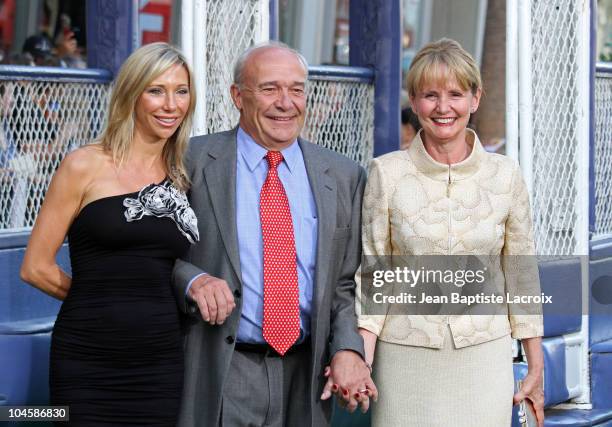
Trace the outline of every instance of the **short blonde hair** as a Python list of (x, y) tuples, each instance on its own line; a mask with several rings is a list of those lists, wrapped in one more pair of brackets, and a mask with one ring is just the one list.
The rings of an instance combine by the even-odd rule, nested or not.
[(174, 185), (183, 190), (187, 190), (189, 183), (184, 162), (184, 158), (190, 135), (196, 100), (193, 73), (183, 54), (175, 47), (163, 42), (158, 42), (143, 46), (133, 52), (125, 61), (121, 67), (114, 81), (109, 104), (107, 123), (105, 128), (98, 140), (105, 150), (110, 151), (115, 162), (119, 165), (126, 160), (134, 134), (135, 124), (135, 107), (138, 100), (148, 85), (156, 78), (175, 65), (183, 66), (188, 74), (190, 97), (190, 104), (181, 125), (169, 139), (164, 147), (162, 155), (168, 176)]
[(407, 88), (410, 96), (414, 97), (419, 89), (430, 83), (442, 83), (454, 79), (462, 90), (470, 90), (474, 95), (482, 86), (480, 71), (473, 57), (466, 51), (455, 40), (444, 38), (428, 44), (418, 51), (410, 66), (406, 80)]

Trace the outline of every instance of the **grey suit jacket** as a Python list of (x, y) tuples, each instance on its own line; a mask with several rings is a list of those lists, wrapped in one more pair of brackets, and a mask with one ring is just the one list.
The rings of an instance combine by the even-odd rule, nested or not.
[[(224, 381), (230, 367), (241, 312), (241, 277), (235, 215), (236, 205), (236, 129), (231, 131), (192, 138), (187, 157), (188, 168), (192, 185), (189, 195), (191, 204), (198, 219), (200, 241), (193, 246), (185, 258), (176, 262), (173, 280), (177, 300), (182, 311), (188, 315), (186, 323), (186, 356), (183, 400), (179, 421), (181, 427), (219, 426)], [(361, 202), (365, 183), (365, 171), (355, 163), (343, 156), (303, 140), (299, 141), (317, 208), (318, 220), (318, 234), (311, 330), (312, 357), (311, 368), (312, 375), (310, 400), (313, 414), (312, 427), (319, 427), (328, 424), (331, 416), (331, 401), (322, 402), (319, 398), (325, 383), (323, 369), (335, 352), (344, 349), (351, 349), (363, 355), (363, 342), (357, 331), (354, 303), (354, 275), (360, 261), (361, 252), (360, 231)], [(237, 306), (223, 325), (212, 326), (203, 322), (194, 303), (184, 296), (189, 280), (203, 271), (226, 280), (235, 297)]]

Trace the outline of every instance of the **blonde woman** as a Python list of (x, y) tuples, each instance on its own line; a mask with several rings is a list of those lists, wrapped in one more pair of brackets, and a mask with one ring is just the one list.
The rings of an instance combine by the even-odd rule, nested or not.
[[(21, 270), (22, 279), (63, 303), (53, 330), (50, 361), (51, 404), (70, 406), (70, 425), (109, 425), (175, 426), (183, 380), (183, 358), (179, 316), (170, 285), (170, 279), (175, 259), (185, 253), (190, 244), (198, 240), (197, 221), (184, 193), (188, 188), (183, 159), (190, 131), (195, 102), (192, 74), (184, 56), (175, 48), (165, 43), (154, 43), (137, 49), (124, 63), (115, 80), (110, 102), (107, 127), (97, 142), (73, 151), (63, 160), (52, 180), (32, 233)], [(72, 277), (60, 269), (54, 258), (67, 235), (69, 243)]]
[[(475, 132), (467, 128), (470, 115), (477, 110), (482, 93), (480, 73), (474, 59), (454, 40), (443, 39), (422, 47), (412, 62), (407, 78), (411, 106), (422, 127), (408, 150), (394, 152), (372, 160), (363, 203), (363, 251), (365, 256), (380, 257), (397, 255), (418, 257), (435, 256), (477, 255), (499, 260), (501, 288), (515, 294), (521, 291), (507, 263), (513, 256), (535, 254), (528, 195), (518, 164), (506, 157), (485, 152)], [(366, 361), (373, 365), (373, 376), (381, 395), (373, 413), (373, 426), (510, 426), (512, 405), (525, 397), (535, 408), (539, 423), (543, 426), (543, 406), (541, 337), (543, 329), (539, 306), (520, 314), (512, 314), (505, 302), (499, 307), (505, 315), (481, 314), (393, 315), (363, 311), (359, 318), (359, 327), (365, 343)], [(521, 339), (527, 354), (529, 370), (521, 391), (513, 396), (511, 337)], [(529, 262), (532, 268), (528, 287), (539, 289), (536, 264)], [(362, 289), (361, 298), (372, 290)]]

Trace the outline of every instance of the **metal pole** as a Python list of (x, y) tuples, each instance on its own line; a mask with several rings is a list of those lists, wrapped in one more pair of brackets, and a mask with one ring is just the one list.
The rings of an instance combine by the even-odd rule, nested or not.
[(195, 135), (200, 135), (208, 133), (207, 124), (207, 83), (206, 79), (207, 71), (207, 63), (206, 54), (208, 41), (207, 40), (207, 0), (195, 0), (193, 7), (192, 22), (192, 32), (193, 44), (192, 48), (193, 62), (193, 66), (198, 94), (198, 101), (196, 107), (192, 133)]
[(575, 399), (576, 403), (591, 404), (590, 385), (589, 342), (589, 323), (590, 273), (588, 256), (589, 252), (589, 212), (596, 207), (590, 205), (590, 195), (592, 190), (589, 186), (589, 179), (592, 159), (590, 155), (591, 144), (593, 143), (591, 126), (594, 122), (591, 112), (592, 81), (593, 77), (595, 40), (591, 40), (591, 36), (594, 32), (594, 19), (592, 14), (596, 13), (596, 7), (591, 8), (591, 0), (585, 0), (581, 9), (580, 18), (577, 28), (578, 33), (577, 66), (578, 64), (577, 76), (579, 115), (577, 126), (577, 162), (576, 185), (577, 190), (576, 205), (577, 218), (575, 226), (576, 246), (575, 253), (582, 259), (582, 307), (583, 313), (580, 333), (584, 341), (581, 348), (581, 382), (582, 394)]
[[(207, 133), (206, 100), (206, 47), (206, 0), (183, 0), (181, 8), (181, 47), (192, 67), (194, 75), (197, 98), (196, 108), (193, 120), (192, 135), (201, 135)], [(203, 28), (205, 31), (195, 31), (194, 28)]]
[(190, 63), (193, 64), (193, 18), (193, 0), (182, 0), (181, 5), (181, 19), (180, 32), (181, 48)]
[(596, 118), (595, 99), (596, 67), (596, 63), (597, 19), (597, 0), (591, 0), (590, 41), (590, 57), (589, 62), (590, 66), (589, 73), (589, 124), (589, 184), (589, 239), (593, 237), (596, 231), (596, 216), (595, 212), (596, 208), (595, 163), (596, 144), (595, 135)]
[(518, 14), (517, 3), (514, 1), (506, 1), (506, 74), (505, 78), (506, 82), (506, 124), (505, 122), (506, 155), (518, 161), (519, 157), (518, 134), (519, 125), (518, 120)]
[(487, 12), (488, 4), (488, 0), (478, 0), (478, 13), (476, 33), (475, 54), (475, 60), (480, 68), (482, 64), (482, 58), (484, 41), (486, 24)]
[(519, 0), (518, 13), (518, 50), (520, 53), (518, 60), (519, 92), (519, 131), (520, 151), (519, 155), (522, 172), (531, 198), (533, 198), (533, 129), (532, 125), (533, 115), (532, 78), (531, 4), (531, 0)]
[(279, 9), (278, 0), (269, 0), (269, 40), (279, 40)]
[(255, 37), (255, 43), (258, 43), (266, 41), (270, 39), (270, 7), (269, 0), (259, 0), (259, 15), (258, 30)]
[(584, 1), (584, 7), (580, 10), (578, 30), (577, 68), (578, 106), (577, 139), (577, 162), (576, 185), (577, 190), (576, 205), (577, 218), (575, 230), (576, 240), (575, 255), (588, 256), (589, 252), (589, 174), (590, 155), (591, 119), (590, 113), (591, 108), (591, 76), (593, 64), (591, 60), (591, 45), (590, 41), (591, 23), (589, 0)]

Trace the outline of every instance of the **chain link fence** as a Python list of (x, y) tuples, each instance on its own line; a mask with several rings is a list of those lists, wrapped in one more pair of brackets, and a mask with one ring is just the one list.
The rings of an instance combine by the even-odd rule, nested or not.
[(595, 236), (612, 235), (612, 111), (612, 67), (606, 71), (597, 71), (595, 83), (595, 140), (594, 155), (595, 189), (595, 219), (594, 232)]
[[(333, 77), (323, 76), (315, 72), (309, 76), (308, 93), (308, 112), (302, 136), (311, 141), (341, 153), (365, 166), (373, 154), (374, 90), (370, 78), (346, 77), (340, 72)], [(233, 81), (233, 66), (240, 53), (258, 41), (258, 37), (261, 15), (268, 12), (260, 10), (263, 2), (257, 0), (207, 0), (206, 5), (206, 124), (207, 134), (234, 128), (238, 122), (239, 114), (233, 104), (229, 89)]]
[(532, 17), (533, 139), (533, 203), (534, 229), (538, 254), (560, 256), (573, 255), (577, 244), (576, 226), (577, 216), (576, 206), (577, 190), (577, 151), (579, 143), (577, 132), (580, 114), (577, 100), (579, 96), (577, 53), (581, 2), (569, 1), (552, 2), (533, 0), (531, 4)]
[(208, 0), (206, 4), (206, 85), (206, 123), (207, 133), (213, 133), (233, 128), (238, 122), (238, 111), (234, 108), (229, 89), (233, 79), (233, 66), (239, 54), (252, 45), (256, 43), (257, 39), (261, 1), (256, 0)]
[[(104, 123), (109, 92), (109, 83), (84, 83), (60, 81), (0, 80), (0, 231), (15, 231), (32, 227), (53, 174), (66, 153), (94, 139), (101, 131)], [(373, 86), (368, 79), (344, 79), (337, 77), (331, 80), (312, 76), (308, 86), (308, 111), (303, 136), (311, 141), (341, 153), (365, 166), (373, 154), (373, 130), (374, 100)], [(232, 128), (238, 121), (233, 103), (217, 111), (227, 125), (224, 129)]]
[(315, 75), (311, 75), (307, 89), (308, 99), (306, 120), (302, 135), (305, 139), (336, 151), (348, 157), (366, 167), (373, 154), (374, 104), (374, 86), (366, 81), (348, 81), (339, 79), (335, 81), (321, 78)]
[(94, 139), (100, 132), (104, 123), (108, 92), (108, 84), (100, 83), (82, 83), (59, 81), (23, 81), (0, 80), (0, 230), (17, 230), (33, 226), (52, 175), (67, 152)]

